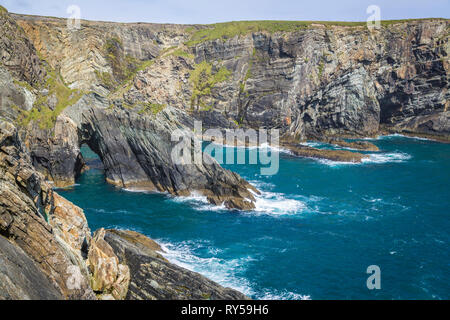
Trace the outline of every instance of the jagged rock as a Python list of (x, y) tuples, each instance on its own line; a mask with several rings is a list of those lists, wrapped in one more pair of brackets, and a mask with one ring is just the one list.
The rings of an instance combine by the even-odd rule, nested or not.
[(10, 121), (14, 121), (20, 116), (22, 112), (31, 110), (36, 99), (35, 95), (27, 88), (25, 86), (21, 86), (19, 82), (15, 83), (13, 78), (9, 71), (4, 67), (0, 65), (0, 116), (2, 116), (6, 119)]
[(126, 263), (130, 269), (131, 278), (130, 285), (128, 290), (127, 299), (134, 300), (202, 300), (209, 299), (216, 300), (225, 299), (229, 300), (240, 299), (248, 299), (246, 296), (234, 290), (228, 288), (224, 288), (200, 275), (177, 266), (170, 263), (161, 256), (162, 249), (153, 241), (138, 233), (130, 231), (107, 230), (105, 236), (105, 241), (109, 243), (118, 257), (121, 263)]
[(99, 296), (102, 299), (109, 300), (111, 295), (116, 300), (123, 300), (127, 294), (130, 278), (130, 271), (127, 265), (119, 263), (119, 260), (111, 247), (104, 239), (105, 233), (104, 228), (96, 231), (90, 243), (88, 257), (88, 268), (90, 269), (91, 277), (91, 287)]
[(100, 157), (104, 165), (105, 175), (108, 182), (121, 187), (166, 192), (180, 196), (184, 196), (196, 191), (205, 195), (214, 203), (222, 203), (229, 208), (246, 209), (253, 209), (255, 199), (249, 189), (256, 191), (249, 183), (233, 172), (224, 169), (208, 155), (203, 155), (206, 160), (200, 163), (182, 164), (176, 163), (172, 157), (172, 152), (179, 141), (172, 141), (172, 133), (181, 129), (185, 136), (196, 140), (193, 133), (185, 128), (192, 127), (193, 119), (180, 110), (168, 106), (156, 115), (139, 114), (137, 110), (116, 107), (110, 108), (107, 100), (93, 94), (85, 96), (74, 105), (66, 108), (58, 118), (54, 130), (43, 130), (34, 125), (28, 132), (27, 139), (34, 165), (58, 186), (73, 184), (84, 165), (79, 146), (86, 142)]
[(0, 300), (59, 300), (63, 299), (63, 295), (55, 288), (51, 282), (33, 260), (30, 259), (21, 248), (11, 243), (0, 235)]
[(359, 150), (362, 151), (374, 151), (376, 152), (380, 150), (377, 146), (370, 142), (357, 140), (358, 141), (346, 141), (342, 139), (330, 138), (328, 139), (321, 140), (324, 142), (338, 146), (346, 148)]
[(361, 68), (350, 73), (327, 85), (323, 90), (319, 90), (313, 98), (305, 103), (305, 107), (302, 114), (304, 136), (309, 137), (352, 134), (362, 136), (369, 136), (378, 132), (380, 119), (380, 107), (376, 97), (374, 84), (364, 69)]
[[(18, 135), (17, 129), (11, 123), (0, 120), (0, 235), (10, 240), (12, 244), (22, 249), (48, 279), (58, 293), (66, 299), (94, 299), (95, 297), (83, 271), (84, 262), (80, 251), (73, 248), (62, 239), (72, 238), (65, 234), (64, 227), (60, 228), (56, 225), (52, 226), (45, 220), (59, 221), (64, 225), (68, 225), (64, 215), (60, 215), (56, 218), (48, 217), (55, 211), (60, 212), (65, 209), (58, 209), (61, 201), (54, 202), (54, 192), (39, 173), (32, 167), (30, 159)], [(73, 243), (78, 242), (72, 237)], [(80, 235), (85, 232), (78, 231)]]
[(406, 119), (392, 126), (387, 125), (382, 128), (392, 133), (397, 132), (419, 136), (427, 138), (436, 139), (445, 142), (450, 142), (450, 111), (445, 111), (443, 112), (436, 112), (431, 114), (420, 116), (406, 118)]
[(19, 27), (15, 19), (11, 17), (9, 13), (3, 11), (0, 15), (0, 34), (2, 35), (0, 38), (0, 60), (2, 65), (21, 80), (26, 81), (30, 84), (33, 84), (42, 81), (46, 73), (36, 52), (35, 48), (24, 32), (22, 28)]

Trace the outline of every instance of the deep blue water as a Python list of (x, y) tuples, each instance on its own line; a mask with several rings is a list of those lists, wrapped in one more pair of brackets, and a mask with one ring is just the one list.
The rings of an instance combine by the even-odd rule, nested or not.
[[(450, 253), (449, 249), (450, 231), (449, 209), (450, 205), (450, 145), (399, 136), (387, 136), (372, 141), (382, 150), (378, 153), (371, 153), (370, 161), (360, 164), (344, 164), (293, 157), (286, 153), (280, 153), (280, 172), (273, 176), (261, 176), (257, 165), (229, 165), (225, 167), (236, 171), (264, 192), (257, 202), (257, 210), (253, 212), (229, 211), (207, 205), (201, 197), (175, 199), (167, 195), (132, 192), (118, 189), (105, 183), (102, 170), (92, 169), (83, 174), (75, 187), (58, 192), (84, 209), (91, 229), (103, 227), (137, 230), (162, 243), (169, 260), (203, 274), (224, 285), (238, 289), (254, 298), (281, 299), (442, 299), (450, 299)], [(381, 269), (381, 290), (368, 290), (366, 268), (371, 265), (378, 265)], [(83, 148), (85, 156), (93, 158), (91, 150)]]

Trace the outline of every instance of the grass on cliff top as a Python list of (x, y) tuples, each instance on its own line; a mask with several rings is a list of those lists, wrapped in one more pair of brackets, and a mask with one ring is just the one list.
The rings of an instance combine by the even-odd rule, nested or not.
[(8, 10), (4, 7), (0, 5), (0, 14), (7, 13), (8, 13)]
[[(187, 31), (191, 34), (191, 38), (185, 45), (192, 46), (207, 41), (218, 39), (226, 40), (238, 36), (245, 35), (256, 32), (267, 32), (271, 33), (280, 32), (293, 32), (307, 29), (314, 24), (318, 24), (328, 26), (339, 26), (356, 27), (365, 26), (366, 22), (327, 21), (275, 21), (266, 20), (262, 21), (236, 21), (207, 25), (206, 28), (200, 29), (193, 27), (188, 28)], [(382, 26), (388, 26), (393, 24), (406, 22), (426, 20), (445, 20), (447, 19), (435, 18), (426, 18), (424, 19), (385, 20), (380, 21)]]
[[(67, 87), (64, 83), (60, 75), (53, 70), (48, 70), (46, 83), (43, 87), (48, 90), (48, 94), (40, 94), (37, 98), (32, 109), (29, 111), (23, 111), (21, 116), (18, 120), (19, 124), (26, 126), (32, 121), (36, 122), (41, 129), (50, 129), (54, 127), (57, 118), (64, 109), (71, 105), (75, 104), (80, 99), (83, 94), (83, 92), (79, 90), (74, 90)], [(56, 104), (53, 110), (49, 107), (49, 101), (52, 97), (56, 97)]]

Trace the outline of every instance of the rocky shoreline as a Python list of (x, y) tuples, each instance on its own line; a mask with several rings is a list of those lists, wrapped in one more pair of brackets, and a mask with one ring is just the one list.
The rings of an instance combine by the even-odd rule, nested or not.
[(16, 128), (10, 123), (0, 120), (0, 290), (0, 299), (102, 299), (106, 300), (141, 299), (248, 299), (245, 295), (231, 289), (223, 287), (198, 274), (169, 263), (159, 252), (163, 251), (158, 244), (145, 236), (137, 232), (99, 229), (92, 235), (82, 209), (76, 206), (57, 194), (45, 180), (43, 176), (34, 169), (19, 136)]
[[(225, 169), (209, 157), (202, 163), (178, 163), (170, 156), (178, 141), (171, 140), (175, 131), (194, 145), (200, 144), (199, 132), (193, 132), (194, 120), (202, 121), (204, 129), (280, 129), (281, 146), (297, 156), (360, 163), (368, 156), (362, 152), (378, 152), (376, 145), (358, 139), (385, 133), (397, 133), (450, 142), (449, 33), (449, 19), (430, 19), (387, 22), (378, 30), (369, 30), (363, 25), (332, 23), (239, 22), (211, 25), (170, 25), (82, 21), (80, 30), (68, 30), (65, 19), (12, 14), (0, 6), (0, 299), (246, 299), (241, 293), (220, 286), (197, 274), (170, 264), (159, 254), (160, 248), (145, 236), (128, 231), (98, 230), (92, 234), (82, 210), (57, 194), (53, 188), (71, 186), (87, 166), (79, 148), (85, 143), (99, 156), (108, 183), (124, 188), (136, 188), (185, 196), (195, 192), (202, 194), (211, 203), (232, 209), (251, 210), (255, 208), (255, 195), (259, 192), (238, 174)], [(339, 147), (333, 151), (301, 145), (302, 141), (317, 141)]]

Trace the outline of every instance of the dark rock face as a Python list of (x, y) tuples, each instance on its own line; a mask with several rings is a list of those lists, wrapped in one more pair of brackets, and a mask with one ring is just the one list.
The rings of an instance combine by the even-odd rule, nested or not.
[[(303, 139), (322, 139), (326, 136), (368, 136), (378, 132), (380, 123), (393, 126), (409, 118), (439, 113), (447, 110), (450, 96), (448, 90), (449, 53), (448, 20), (435, 21), (422, 21), (394, 24), (372, 32), (364, 27), (315, 26), (302, 31), (290, 33), (257, 33), (225, 40), (211, 40), (197, 45), (192, 49), (197, 63), (204, 60), (225, 66), (234, 73), (232, 79), (218, 86), (211, 94), (211, 102), (215, 110), (219, 110), (246, 126), (278, 127), (287, 136)], [(422, 132), (422, 126), (411, 126), (409, 131)], [(433, 130), (435, 136), (444, 136), (448, 133)]]
[(131, 279), (126, 299), (133, 300), (207, 300), (223, 300), (248, 299), (246, 296), (234, 290), (228, 288), (224, 288), (200, 275), (177, 266), (170, 263), (162, 257), (160, 253), (162, 250), (156, 243), (144, 236), (135, 232), (129, 231), (107, 230), (105, 236), (105, 240), (113, 248), (121, 263), (126, 263), (130, 269)]
[(0, 300), (60, 300), (64, 298), (56, 289), (39, 267), (18, 247), (14, 245), (0, 235)]
[(82, 98), (78, 103), (65, 109), (52, 131), (44, 131), (35, 126), (28, 131), (27, 140), (35, 167), (60, 186), (73, 184), (84, 163), (79, 148), (85, 142), (100, 156), (103, 163), (107, 182), (122, 187), (159, 191), (184, 196), (196, 191), (206, 196), (211, 202), (219, 204), (224, 203), (228, 208), (247, 209), (254, 209), (254, 197), (248, 189), (255, 189), (238, 175), (221, 167), (218, 163), (208, 156), (203, 156), (210, 161), (202, 163), (180, 164), (173, 161), (172, 152), (179, 141), (171, 141), (171, 135), (176, 129), (183, 130), (185, 136), (192, 136), (192, 140), (197, 141), (192, 132), (185, 129), (192, 126), (193, 119), (180, 110), (168, 107), (155, 116), (139, 114), (135, 111), (116, 107), (110, 109), (106, 100), (94, 94)]

